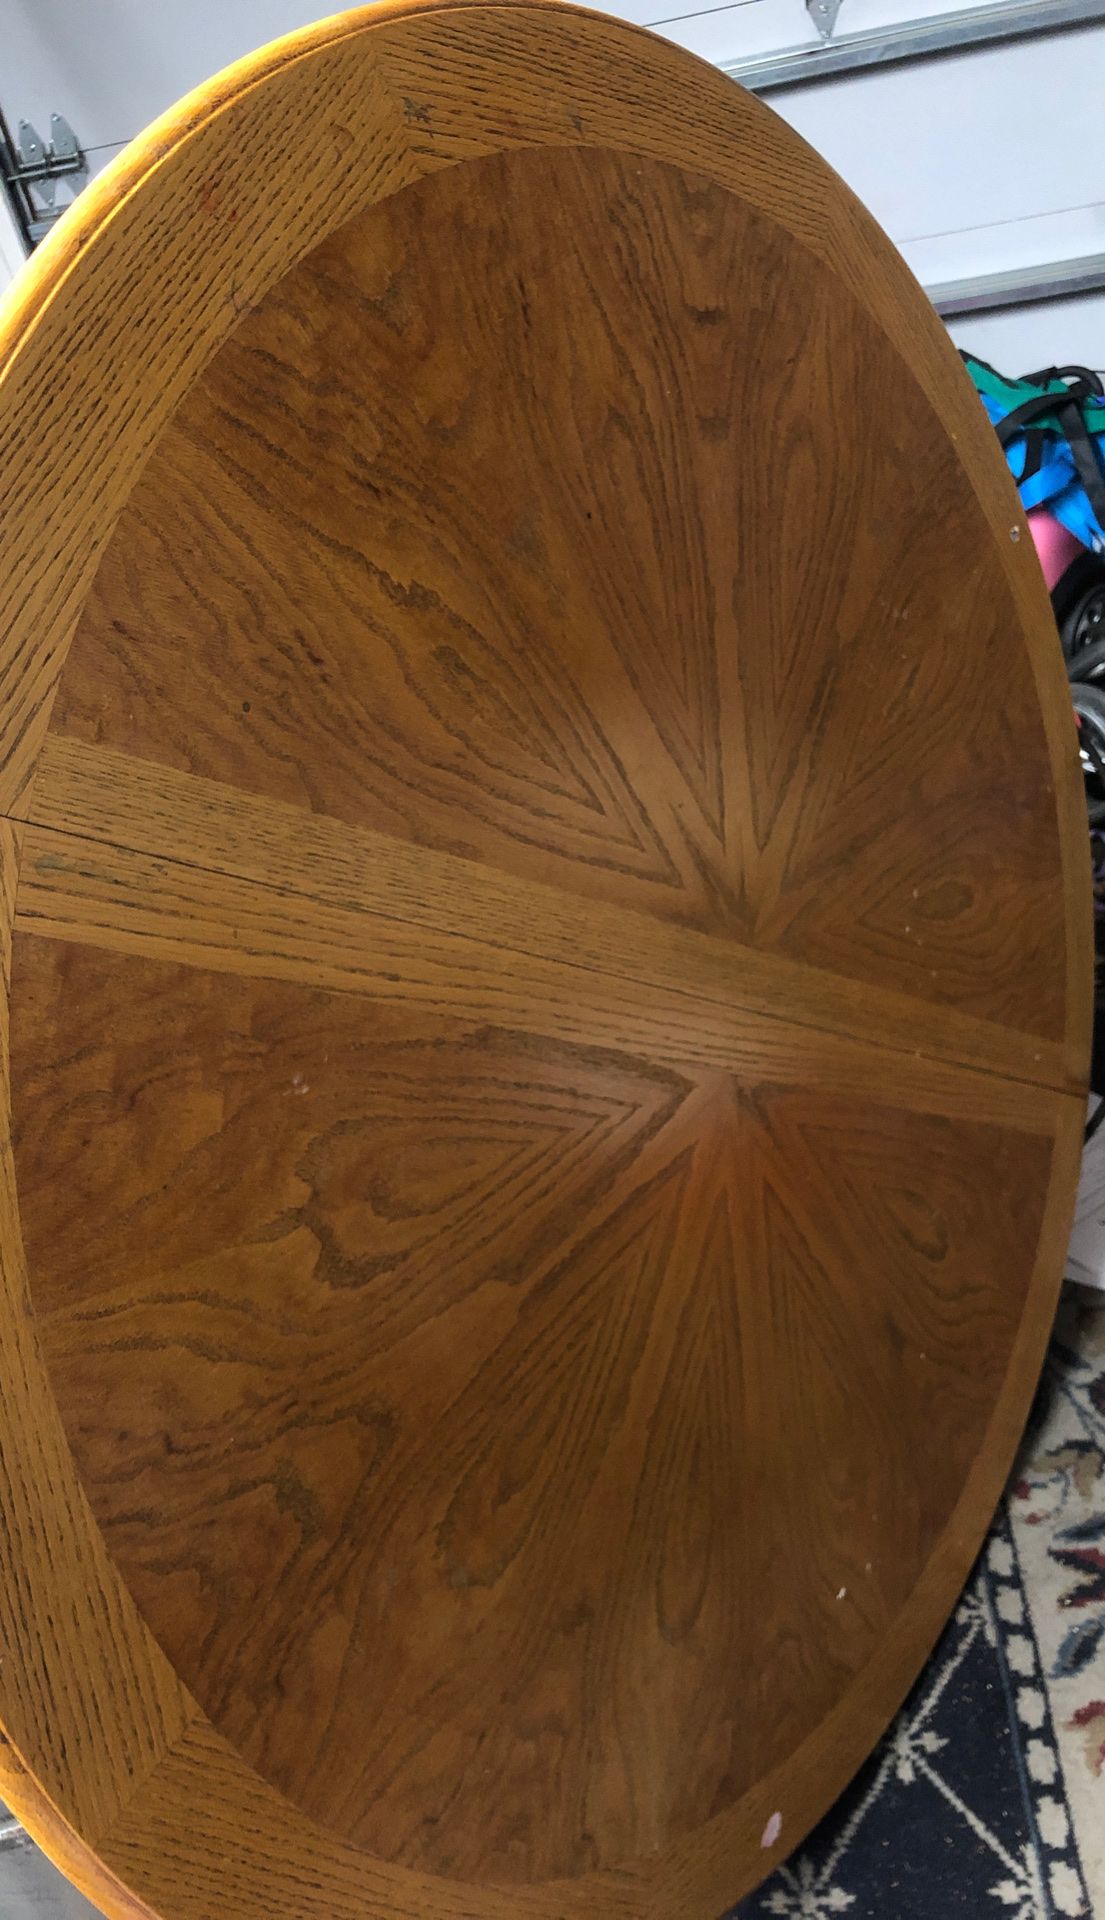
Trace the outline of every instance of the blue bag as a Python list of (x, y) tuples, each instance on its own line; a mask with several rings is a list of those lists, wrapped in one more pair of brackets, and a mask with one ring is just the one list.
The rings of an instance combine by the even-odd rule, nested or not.
[(962, 357), (1001, 441), (1024, 508), (1045, 507), (1088, 547), (1105, 552), (1105, 388), (1096, 373), (1081, 367), (1052, 368), (1014, 380), (1006, 379), (984, 362), (964, 352)]

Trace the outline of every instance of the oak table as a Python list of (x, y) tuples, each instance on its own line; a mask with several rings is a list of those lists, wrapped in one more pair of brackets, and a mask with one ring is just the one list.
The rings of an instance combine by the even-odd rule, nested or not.
[(379, 7), (321, 23), (232, 68), (155, 125), (88, 190), (31, 262), (3, 312), (0, 772), (9, 1117), (0, 1165), (0, 1794), (110, 1920), (710, 1920), (772, 1868), (848, 1780), (916, 1673), (976, 1552), (1026, 1412), (1056, 1294), (1078, 1163), (1089, 1024), (1089, 874), (1071, 718), (1042, 582), (1011, 483), (955, 353), (899, 258), (837, 179), (768, 112), (720, 74), (637, 29), (567, 8), (530, 4)]

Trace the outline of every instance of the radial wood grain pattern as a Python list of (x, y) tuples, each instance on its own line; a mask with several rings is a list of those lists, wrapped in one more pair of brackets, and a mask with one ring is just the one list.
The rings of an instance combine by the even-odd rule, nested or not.
[(1047, 606), (1001, 458), (939, 326), (884, 240), (795, 138), (723, 78), (632, 28), (531, 3), (379, 8), (312, 28), (212, 82), (95, 183), (37, 257), (0, 326), (0, 439), (10, 480), (0, 675), (5, 1127), (0, 1165), (0, 1789), (112, 1920), (707, 1920), (746, 1891), (846, 1783), (915, 1673), (972, 1559), (1026, 1410), (1053, 1303), (1074, 1189), (1088, 1033), (1086, 881), (1074, 740)]
[[(911, 1591), (929, 1543), (972, 1461), (1023, 1310), (1024, 1247), (1037, 1241), (1050, 1143), (1030, 1134), (923, 1115), (836, 1094), (677, 1073), (608, 1053), (450, 1025), (440, 1017), (49, 941), (19, 944), (13, 1072), (23, 1103), (17, 1162), (41, 1334), (71, 1440), (111, 1552), (179, 1672), (222, 1732), (293, 1801), (378, 1854), (459, 1877), (533, 1880), (619, 1864), (740, 1796), (814, 1729)], [(997, 1293), (984, 1278), (989, 1261), (1015, 1275)], [(940, 1433), (918, 1477), (918, 1447)]]
[(926, 402), (878, 327), (815, 262), (792, 259), (804, 297), (781, 299), (778, 229), (732, 194), (685, 170), (601, 151), (537, 151), (487, 157), (391, 196), (315, 250), (238, 329), (177, 413), (134, 491), (94, 582), (53, 713), (55, 734), (114, 748), (607, 901), (615, 900), (1057, 1037), (1063, 1031), (1063, 976), (1049, 960), (1062, 936), (1056, 831), (1042, 828), (1051, 778), (1028, 657), (1014, 654), (1005, 701), (993, 701), (991, 663), (1013, 616), (1000, 564)]

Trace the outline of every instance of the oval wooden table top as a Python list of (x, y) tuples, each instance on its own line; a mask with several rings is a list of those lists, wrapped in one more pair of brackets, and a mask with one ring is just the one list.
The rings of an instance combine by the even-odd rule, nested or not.
[(977, 1548), (1026, 1412), (1054, 1303), (1078, 1163), (1089, 1018), (1089, 874), (1069, 706), (1040, 574), (1000, 454), (942, 328), (888, 243), (825, 167), (737, 85), (639, 30), (564, 8), (464, 5), (374, 9), (323, 23), (232, 69), (159, 123), (86, 193), (29, 267), (3, 314), (4, 600), (0, 726), (10, 1108), (2, 1159), (0, 1793), (111, 1920), (712, 1920), (793, 1846), (861, 1762), (923, 1660)]

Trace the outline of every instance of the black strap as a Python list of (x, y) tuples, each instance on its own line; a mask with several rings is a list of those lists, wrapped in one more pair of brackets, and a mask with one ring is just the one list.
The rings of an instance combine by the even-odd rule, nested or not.
[(1090, 396), (1082, 390), (1080, 383), (1058, 393), (1033, 395), (1002, 418), (996, 428), (1000, 442), (1004, 446), (1028, 425), (1049, 414), (1055, 414), (1061, 421), (1064, 409), (1072, 404), (1079, 408), (1081, 400)]
[[(1015, 436), (1023, 433), (1026, 441), (1025, 457), (1018, 485), (1033, 477), (1042, 464), (1046, 430), (1033, 426), (1044, 417), (1052, 414), (1068, 442), (1078, 476), (1099, 525), (1105, 530), (1105, 474), (1082, 412), (1083, 401), (1105, 398), (1105, 384), (1095, 370), (1074, 365), (1039, 370), (1021, 379), (1038, 386), (1062, 380), (1067, 383), (1064, 391), (1032, 395), (995, 424), (1001, 446), (1005, 449)], [(969, 365), (972, 361), (993, 374), (996, 370), (961, 348), (961, 358)]]
[(996, 432), (1003, 447), (1007, 446), (1009, 441), (1038, 419), (1049, 413), (1057, 413), (1062, 397), (1050, 395), (1034, 395), (1006, 414), (996, 425)]
[(1083, 366), (1071, 365), (1062, 367), (1051, 367), (1020, 376), (1021, 380), (1033, 385), (1045, 385), (1050, 382), (1073, 379), (1096, 398), (1105, 397), (1105, 385), (1097, 371)]
[[(997, 423), (997, 433), (1003, 448), (1019, 433), (1024, 433), (1047, 414), (1054, 416), (1069, 445), (1077, 474), (1099, 526), (1105, 529), (1105, 478), (1093, 440), (1086, 426), (1082, 408), (1083, 400), (1097, 396), (1098, 382), (1088, 375), (1085, 379), (1076, 376), (1063, 393), (1039, 394), (1022, 403)], [(1026, 451), (1025, 470), (1020, 477), (1021, 483), (1037, 470), (1043, 448), (1036, 446)], [(1070, 368), (1063, 373), (1080, 376), (1085, 370)]]
[(1073, 400), (1064, 404), (1059, 415), (1074, 461), (1077, 472), (1090, 505), (1100, 527), (1105, 531), (1105, 476), (1093, 441), (1086, 426), (1080, 405)]
[(1041, 429), (1030, 427), (1025, 430), (1025, 454), (1022, 470), (1017, 479), (1017, 484), (1022, 485), (1040, 471), (1047, 442), (1047, 435)]

